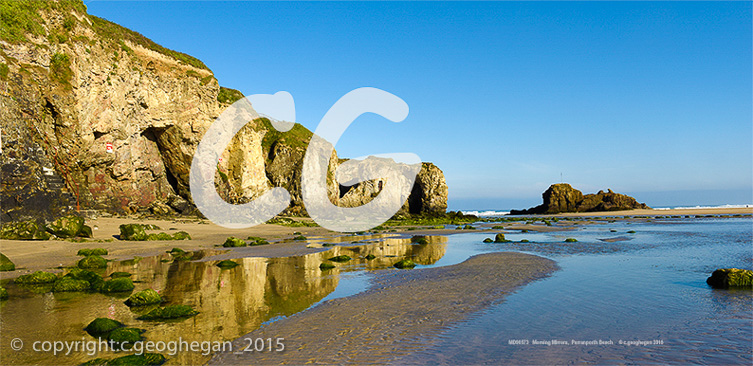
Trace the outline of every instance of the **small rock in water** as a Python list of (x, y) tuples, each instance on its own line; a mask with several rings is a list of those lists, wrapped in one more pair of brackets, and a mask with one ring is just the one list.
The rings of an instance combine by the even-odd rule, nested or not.
[(753, 288), (753, 271), (734, 268), (729, 268), (725, 269), (716, 269), (707, 280), (707, 284), (714, 288), (722, 289), (735, 288)]

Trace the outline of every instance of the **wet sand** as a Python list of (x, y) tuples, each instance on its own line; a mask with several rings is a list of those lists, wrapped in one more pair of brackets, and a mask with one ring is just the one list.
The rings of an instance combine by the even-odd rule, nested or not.
[(230, 352), (216, 354), (208, 364), (281, 364), (327, 363), (389, 364), (410, 353), (425, 348), (435, 336), (452, 325), (467, 319), (475, 313), (503, 300), (505, 295), (530, 282), (545, 277), (557, 269), (555, 261), (527, 254), (504, 252), (478, 255), (454, 266), (408, 270), (390, 270), (377, 273), (370, 289), (358, 295), (328, 301), (316, 307), (270, 324), (235, 340), (233, 350), (239, 351), (248, 347), (248, 339), (284, 337), (284, 352)]

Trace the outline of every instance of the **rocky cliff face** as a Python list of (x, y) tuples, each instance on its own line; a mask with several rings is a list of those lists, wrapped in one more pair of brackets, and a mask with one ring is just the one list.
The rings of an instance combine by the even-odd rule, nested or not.
[[(161, 47), (139, 34), (102, 19), (89, 15), (81, 1), (11, 1), (2, 3), (4, 15), (0, 27), (0, 115), (2, 186), (2, 221), (57, 216), (78, 202), (81, 208), (116, 213), (153, 212), (159, 214), (195, 214), (188, 189), (189, 171), (193, 154), (205, 131), (227, 106), (242, 96), (237, 91), (221, 88), (210, 70), (200, 61), (190, 56)], [(241, 202), (256, 198), (272, 186), (286, 187), (293, 197), (289, 213), (305, 214), (300, 197), (300, 165), (311, 132), (299, 125), (285, 134), (274, 130), (267, 120), (253, 120), (238, 133), (225, 152), (216, 177), (218, 192), (229, 202)], [(423, 180), (421, 186), (435, 191), (416, 190), (416, 212), (446, 208), (446, 186), (438, 168)], [(331, 200), (339, 205), (339, 186), (329, 179)], [(330, 168), (333, 172), (339, 162), (334, 153)]]
[(543, 204), (526, 210), (512, 210), (511, 214), (515, 215), (526, 214), (553, 214), (569, 212), (587, 212), (610, 211), (641, 209), (651, 209), (647, 205), (638, 202), (632, 197), (626, 195), (614, 193), (610, 188), (607, 193), (600, 191), (596, 194), (590, 194), (584, 195), (578, 190), (565, 183), (551, 185), (543, 194)]

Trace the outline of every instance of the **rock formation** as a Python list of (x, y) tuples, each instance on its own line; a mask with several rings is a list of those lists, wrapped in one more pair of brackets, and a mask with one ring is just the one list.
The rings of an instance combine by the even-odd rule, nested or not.
[[(8, 22), (4, 16), (0, 28), (0, 153), (2, 221), (33, 219), (51, 220), (78, 205), (82, 209), (119, 214), (151, 211), (155, 215), (196, 214), (189, 191), (189, 170), (194, 152), (205, 131), (227, 106), (243, 96), (240, 92), (220, 87), (211, 70), (195, 58), (160, 46), (139, 34), (103, 19), (88, 14), (82, 1), (12, 1), (4, 4), (3, 11), (19, 21)], [(216, 177), (217, 192), (229, 202), (244, 202), (259, 196), (272, 187), (285, 187), (293, 196), (287, 214), (305, 214), (300, 193), (300, 174), (303, 157), (311, 132), (297, 123), (290, 132), (281, 133), (273, 128), (268, 120), (259, 119), (249, 122), (235, 137), (223, 155)], [(442, 212), (446, 209), (447, 189), (442, 172), (432, 164), (425, 164), (404, 210), (411, 213)], [(328, 179), (331, 201), (346, 206), (360, 200), (341, 200), (340, 188), (334, 180)], [(334, 171), (340, 162), (333, 152), (329, 171)], [(370, 183), (362, 182), (363, 189)]]
[(571, 212), (587, 212), (610, 211), (641, 209), (651, 209), (646, 205), (638, 202), (632, 197), (626, 195), (615, 193), (610, 189), (606, 192), (600, 191), (596, 194), (590, 194), (584, 195), (578, 190), (565, 183), (551, 185), (543, 194), (543, 204), (529, 209), (519, 210), (511, 210), (511, 215), (534, 214), (553, 214)]

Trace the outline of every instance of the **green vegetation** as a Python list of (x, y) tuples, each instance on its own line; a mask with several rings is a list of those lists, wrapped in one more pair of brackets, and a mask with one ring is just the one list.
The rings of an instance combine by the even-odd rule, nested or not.
[(450, 225), (461, 225), (484, 220), (472, 215), (465, 215), (459, 211), (454, 212), (450, 211), (443, 215), (423, 215), (397, 216), (392, 218), (386, 222), (383, 226), (427, 226)]
[(335, 268), (336, 266), (330, 263), (324, 262), (322, 263), (321, 263), (319, 267), (321, 271), (322, 270), (327, 270)]
[(111, 279), (112, 278), (129, 277), (133, 276), (132, 275), (132, 274), (128, 272), (114, 272), (110, 274)]
[(135, 287), (131, 279), (127, 277), (119, 277), (104, 282), (102, 287), (101, 292), (106, 293), (121, 292), (125, 292), (132, 291)]
[(70, 85), (70, 81), (73, 75), (73, 73), (70, 67), (71, 62), (70, 57), (66, 54), (59, 53), (55, 53), (52, 57), (50, 63), (50, 79), (58, 82), (62, 84)]
[(130, 349), (135, 343), (143, 340), (143, 337), (140, 335), (146, 330), (135, 328), (118, 328), (108, 333), (107, 339), (115, 344), (118, 349)]
[(161, 233), (151, 233), (147, 235), (147, 240), (150, 241), (162, 241), (173, 240), (172, 236), (164, 232), (159, 232)]
[(247, 243), (241, 239), (233, 237), (228, 237), (222, 246), (225, 247), (243, 247), (247, 246)]
[(376, 256), (372, 254), (369, 254), (365, 256), (365, 259), (370, 260), (375, 259), (376, 257)]
[(565, 239), (565, 242), (571, 243), (574, 242), (578, 242), (578, 240), (574, 238), (569, 238)]
[(191, 240), (191, 238), (190, 234), (184, 231), (178, 231), (172, 235), (172, 240)]
[(120, 232), (120, 240), (135, 241), (145, 241), (148, 237), (145, 231), (145, 226), (140, 224), (122, 224), (119, 226)]
[(275, 143), (282, 143), (295, 149), (301, 150), (305, 150), (308, 146), (309, 141), (313, 133), (305, 127), (298, 123), (295, 123), (293, 127), (287, 132), (280, 132), (273, 127), (270, 120), (266, 118), (261, 118), (254, 120), (257, 122), (267, 131), (262, 140), (262, 150), (268, 156), (270, 151)]
[(125, 305), (130, 307), (150, 305), (162, 303), (164, 301), (160, 295), (155, 290), (151, 289), (147, 289), (140, 291), (133, 294), (125, 301)]
[(338, 256), (327, 259), (330, 261), (337, 262), (346, 262), (351, 260), (353, 259), (349, 256), (345, 255), (340, 255)]
[(84, 329), (87, 333), (94, 337), (103, 336), (108, 334), (114, 330), (120, 328), (124, 326), (124, 324), (115, 320), (107, 318), (97, 318), (90, 323)]
[(524, 239), (519, 242), (523, 243), (529, 243), (530, 241), (526, 239)]
[(52, 236), (46, 232), (46, 227), (43, 225), (38, 225), (35, 221), (29, 221), (5, 223), (0, 230), (0, 239), (15, 240), (47, 240)]
[(6, 289), (2, 287), (0, 287), (0, 300), (7, 300), (9, 297), (8, 293)]
[(210, 70), (203, 62), (189, 55), (168, 49), (156, 43), (137, 32), (131, 30), (109, 21), (89, 14), (89, 18), (92, 22), (92, 27), (97, 34), (103, 39), (114, 40), (121, 42), (128, 41), (146, 48), (163, 54), (173, 58), (185, 64), (201, 69)]
[(35, 273), (20, 276), (16, 278), (14, 282), (20, 284), (39, 284), (52, 283), (57, 280), (57, 275), (48, 272), (40, 271), (33, 272)]
[(635, 233), (637, 232), (634, 230), (630, 230), (628, 231), (626, 232), (628, 233), (632, 233), (630, 234)]
[(235, 267), (239, 265), (239, 264), (231, 260), (223, 260), (216, 264), (216, 266), (221, 268), (224, 269), (230, 269)]
[(302, 235), (298, 235), (296, 236), (292, 239), (297, 241), (301, 240), (306, 240), (308, 239), (304, 236)]
[(143, 320), (156, 320), (175, 319), (189, 317), (193, 316), (198, 314), (198, 311), (196, 311), (187, 305), (172, 305), (162, 308), (158, 308), (151, 311), (146, 314), (139, 317), (136, 319)]
[(492, 243), (493, 241), (494, 240), (490, 238), (486, 238), (482, 241), (485, 243)]
[(78, 263), (78, 267), (83, 269), (87, 269), (106, 268), (107, 266), (107, 261), (99, 255), (91, 255), (81, 259)]
[(231, 104), (244, 97), (243, 93), (237, 90), (229, 88), (224, 87), (220, 87), (220, 90), (217, 97), (218, 102), (226, 104)]
[(108, 250), (103, 248), (83, 248), (85, 249), (80, 249), (77, 253), (78, 256), (85, 256), (97, 255), (99, 256), (108, 254)]
[(729, 268), (725, 269), (718, 269), (713, 272), (711, 276), (707, 279), (707, 283), (714, 288), (726, 289), (729, 288), (753, 288), (753, 271), (734, 268)]
[(86, 291), (90, 289), (90, 283), (84, 280), (80, 280), (69, 277), (62, 277), (55, 282), (52, 288), (52, 292), (69, 292)]
[[(272, 224), (289, 227), (318, 227), (318, 224), (312, 221), (294, 220), (294, 219), (283, 217), (275, 217), (265, 222), (268, 224)], [(265, 136), (270, 133), (269, 131)]]
[(11, 271), (15, 270), (15, 265), (8, 257), (1, 253), (0, 254), (0, 271)]
[(510, 242), (510, 240), (507, 240), (504, 235), (505, 234), (499, 233), (495, 235), (494, 243), (503, 243)]
[(404, 259), (394, 264), (394, 268), (403, 269), (414, 268), (416, 265), (412, 260), (408, 259)]
[(8, 73), (9, 73), (9, 69), (8, 65), (4, 63), (0, 63), (0, 78), (3, 79), (7, 79)]
[(95, 291), (100, 291), (104, 283), (104, 279), (98, 274), (94, 272), (78, 268), (74, 268), (62, 278), (69, 278), (77, 280), (82, 280), (88, 282), (88, 289)]
[(250, 236), (245, 240), (249, 240), (251, 242), (247, 244), (251, 246), (267, 245), (270, 243), (269, 242), (263, 238), (259, 237)]
[(114, 359), (110, 359), (98, 358), (82, 364), (82, 366), (154, 366), (158, 366), (165, 363), (166, 359), (163, 355), (154, 353), (144, 353), (139, 355), (137, 354), (119, 357)]

